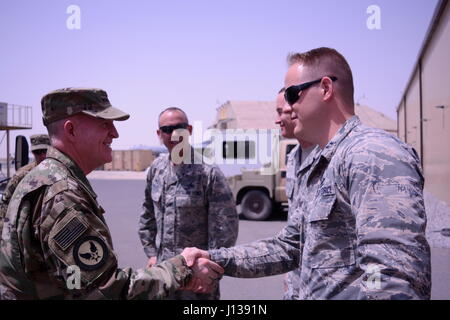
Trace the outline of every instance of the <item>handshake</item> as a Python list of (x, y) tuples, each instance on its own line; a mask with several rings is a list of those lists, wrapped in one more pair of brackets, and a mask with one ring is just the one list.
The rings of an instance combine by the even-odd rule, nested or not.
[[(216, 287), (224, 272), (224, 270), (221, 266), (210, 260), (210, 256), (208, 252), (194, 247), (185, 248), (181, 254), (184, 258), (188, 267), (190, 267), (193, 272), (193, 277), (186, 286), (181, 289), (198, 293), (211, 293)], [(150, 257), (147, 267), (151, 267), (156, 264), (156, 257)]]

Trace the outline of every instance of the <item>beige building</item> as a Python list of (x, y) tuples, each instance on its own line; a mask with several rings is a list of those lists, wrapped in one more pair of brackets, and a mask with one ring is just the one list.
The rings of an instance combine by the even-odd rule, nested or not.
[(450, 205), (450, 89), (449, 85), (450, 81), (450, 6), (447, 0), (439, 1), (417, 60), (397, 110), (398, 118), (398, 136), (416, 149), (421, 158), (425, 179), (425, 189)]
[[(276, 114), (274, 101), (228, 101), (218, 108), (216, 120), (212, 127), (219, 129), (277, 129), (280, 127), (275, 124), (275, 120)], [(360, 118), (363, 123), (369, 126), (379, 128), (387, 131), (393, 134), (397, 134), (397, 125), (395, 120), (391, 119), (382, 113), (368, 107), (360, 105), (355, 105), (355, 112)]]
[(112, 171), (110, 170), (119, 171), (143, 171), (151, 165), (155, 158), (154, 153), (150, 150), (113, 150), (112, 155), (112, 162), (105, 164), (103, 168), (105, 170)]
[[(271, 149), (273, 134), (267, 131), (272, 129), (279, 130), (279, 126), (275, 124), (276, 114), (275, 105), (275, 101), (228, 101), (217, 109), (217, 113), (216, 120), (210, 128), (222, 130), (231, 129), (254, 130), (262, 130), (254, 135), (235, 136), (223, 137), (224, 139), (221, 151), (215, 144), (210, 147), (204, 147), (204, 154), (214, 158), (219, 161), (222, 159), (258, 159), (264, 163), (269, 160), (264, 158), (268, 155), (266, 149)], [(382, 113), (374, 110), (366, 106), (356, 105), (355, 112), (364, 124), (385, 130), (395, 135), (397, 134), (397, 123)], [(261, 141), (268, 144), (262, 146)], [(229, 137), (233, 137), (229, 141)]]

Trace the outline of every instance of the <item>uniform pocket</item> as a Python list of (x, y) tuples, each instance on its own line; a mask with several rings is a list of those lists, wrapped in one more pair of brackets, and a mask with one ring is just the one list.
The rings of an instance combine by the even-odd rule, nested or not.
[(351, 238), (349, 236), (348, 224), (341, 216), (338, 211), (335, 192), (329, 189), (329, 192), (319, 194), (313, 202), (312, 208), (307, 218), (305, 238), (304, 257), (308, 266), (312, 268), (336, 268), (349, 266), (355, 263), (355, 253)]
[(203, 197), (181, 195), (183, 196), (176, 196), (177, 217), (176, 228), (176, 240), (177, 246), (182, 247), (193, 246), (206, 248), (208, 241), (208, 213)]
[(184, 195), (180, 196), (176, 196), (176, 203), (177, 207), (182, 208), (203, 207), (204, 203), (203, 197), (195, 196), (189, 196)]
[(313, 202), (314, 204), (309, 215), (308, 214), (307, 222), (313, 222), (325, 220), (325, 221), (329, 220), (329, 216), (332, 212), (333, 207), (336, 201), (336, 193), (329, 193), (316, 198)]

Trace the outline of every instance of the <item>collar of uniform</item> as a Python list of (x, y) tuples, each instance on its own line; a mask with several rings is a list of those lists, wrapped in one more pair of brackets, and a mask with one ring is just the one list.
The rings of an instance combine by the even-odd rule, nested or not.
[[(191, 162), (187, 164), (183, 163), (179, 164), (184, 166), (192, 164), (202, 164), (203, 162), (203, 160), (202, 155), (195, 151), (195, 150), (191, 145), (190, 148), (190, 154)], [(171, 161), (171, 154), (169, 153), (167, 157), (167, 160)]]
[(301, 163), (299, 170), (296, 172), (297, 178), (301, 173), (303, 171), (312, 165), (316, 159), (320, 156), (321, 152), (321, 150), (319, 146), (317, 144), (306, 159), (305, 159), (304, 163)]
[(321, 154), (321, 156), (327, 159), (327, 161), (330, 161), (334, 154), (338, 146), (347, 135), (357, 126), (361, 124), (359, 117), (355, 115), (348, 119), (338, 131), (332, 139), (324, 148)]
[(289, 153), (291, 164), (294, 168), (295, 171), (293, 172), (297, 172), (298, 171), (300, 166), (301, 166), (301, 158), (302, 150), (300, 146), (300, 144), (297, 144), (293, 150)]
[(64, 166), (68, 168), (72, 175), (84, 185), (86, 189), (91, 195), (94, 199), (97, 197), (85, 175), (81, 169), (69, 156), (65, 154), (61, 151), (53, 147), (49, 146), (47, 150), (47, 158), (51, 158), (61, 162)]
[(164, 155), (163, 161), (161, 163), (163, 169), (166, 173), (166, 181), (167, 185), (171, 185), (178, 182), (180, 176), (188, 176), (193, 175), (194, 171), (197, 167), (198, 164), (203, 164), (202, 156), (191, 147), (191, 163), (186, 164), (184, 163), (177, 165), (179, 168), (178, 174), (174, 173), (170, 170), (166, 170), (165, 168), (168, 168), (173, 165), (170, 158), (170, 154)]
[(288, 160), (286, 161), (292, 165), (293, 165), (300, 160), (301, 153), (301, 149), (299, 144), (298, 144), (287, 154)]

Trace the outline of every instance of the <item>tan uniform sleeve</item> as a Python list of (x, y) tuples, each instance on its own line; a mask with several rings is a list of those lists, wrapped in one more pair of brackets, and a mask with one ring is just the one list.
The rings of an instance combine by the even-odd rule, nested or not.
[(178, 256), (166, 261), (158, 266), (150, 269), (118, 269), (116, 255), (113, 249), (111, 236), (102, 215), (102, 209), (91, 201), (87, 201), (81, 190), (65, 190), (53, 196), (51, 191), (44, 200), (42, 211), (45, 216), (39, 230), (45, 252), (44, 254), (48, 259), (52, 276), (69, 298), (106, 299), (154, 299), (163, 298), (183, 286), (190, 278), (191, 272), (185, 263), (184, 258)]

